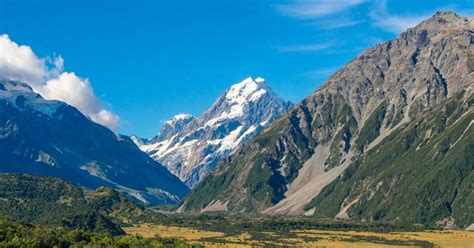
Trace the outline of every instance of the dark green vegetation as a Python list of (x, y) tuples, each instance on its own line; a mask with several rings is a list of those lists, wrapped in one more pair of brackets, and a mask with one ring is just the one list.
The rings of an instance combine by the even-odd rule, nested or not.
[[(321, 219), (317, 220), (310, 217), (274, 217), (258, 215), (239, 214), (231, 215), (224, 213), (209, 213), (207, 214), (173, 215), (168, 217), (167, 221), (159, 224), (186, 227), (193, 227), (202, 230), (220, 232), (224, 233), (224, 237), (212, 237), (199, 239), (202, 242), (206, 242), (227, 244), (232, 243), (227, 237), (234, 237), (243, 233), (249, 234), (252, 241), (262, 241), (266, 243), (265, 247), (270, 247), (271, 243), (276, 242), (276, 236), (280, 245), (275, 245), (275, 247), (287, 247), (280, 244), (282, 243), (288, 246), (294, 245), (291, 240), (293, 238), (298, 238), (308, 242), (315, 241), (319, 238), (299, 236), (298, 233), (304, 233), (309, 230), (344, 231), (370, 232), (383, 233), (408, 231), (410, 232), (423, 231), (429, 229), (437, 229), (437, 227), (424, 226), (420, 225), (399, 225), (381, 222), (364, 223), (357, 221), (347, 221), (327, 219)], [(367, 237), (354, 235), (351, 240), (344, 240), (350, 242), (360, 242), (367, 241), (378, 244), (429, 247), (433, 247), (433, 244), (425, 241), (407, 240), (392, 240), (376, 237)]]
[(124, 234), (120, 226), (147, 221), (151, 222), (163, 219), (164, 215), (147, 210), (132, 202), (124, 196), (109, 188), (101, 187), (94, 191), (85, 191), (70, 183), (55, 178), (34, 176), (23, 174), (0, 174), (0, 215), (7, 216), (16, 220), (20, 220), (34, 224), (40, 224), (47, 227), (55, 227), (59, 226), (76, 229), (85, 229), (96, 232), (109, 232), (113, 234)]
[(356, 220), (387, 221), (397, 223), (420, 223), (433, 224), (437, 221), (452, 218), (458, 227), (464, 228), (474, 222), (474, 125), (470, 125), (474, 119), (472, 96), (466, 99), (465, 92), (461, 93), (447, 100), (438, 107), (419, 116), (416, 121), (410, 123), (392, 133), (381, 143), (369, 151), (367, 155), (357, 160), (347, 169), (343, 175), (325, 188), (306, 208), (316, 207), (315, 216), (319, 218), (334, 217), (339, 211), (336, 207), (356, 200), (355, 204), (350, 207), (348, 213), (351, 218)]
[[(250, 234), (253, 240), (260, 241), (272, 241), (273, 237), (264, 232), (274, 232), (285, 238), (297, 237), (290, 230), (306, 230), (310, 229), (329, 230), (350, 230), (384, 232), (395, 231), (420, 231), (428, 226), (397, 225), (380, 222), (376, 223), (359, 223), (352, 221), (317, 220), (310, 218), (276, 218), (265, 216), (206, 214), (196, 215), (164, 215), (141, 208), (116, 191), (102, 187), (94, 191), (84, 191), (71, 184), (55, 178), (33, 176), (21, 174), (0, 174), (0, 214), (23, 221), (14, 221), (0, 217), (0, 247), (152, 247), (201, 247), (197, 245), (190, 245), (178, 239), (157, 238), (153, 239), (148, 239), (137, 236), (122, 236), (121, 226), (143, 223), (151, 223), (189, 227), (213, 231), (224, 232), (227, 237), (245, 232)], [(222, 238), (204, 238), (202, 242), (224, 243), (229, 242)], [(382, 244), (395, 244), (387, 240), (378, 240)], [(315, 238), (303, 238), (309, 242)]]
[(309, 217), (275, 217), (263, 215), (235, 214), (231, 215), (224, 213), (205, 213), (201, 214), (171, 215), (166, 219), (156, 223), (166, 225), (172, 225), (184, 227), (192, 227), (212, 231), (223, 232), (227, 234), (233, 234), (245, 232), (288, 232), (292, 230), (311, 230), (358, 231), (381, 232), (408, 231), (421, 231), (429, 229), (434, 230), (439, 229), (435, 226), (404, 224), (395, 224), (381, 221), (369, 223), (364, 223), (359, 221), (324, 219), (316, 219)]
[(334, 107), (332, 107), (333, 113), (322, 118), (330, 118), (333, 116), (337, 117), (333, 124), (336, 126), (340, 123), (341, 127), (339, 131), (335, 133), (333, 140), (330, 146), (330, 154), (328, 158), (325, 162), (325, 169), (327, 170), (335, 167), (340, 165), (343, 155), (349, 152), (350, 147), (350, 143), (352, 138), (356, 132), (358, 124), (352, 114), (350, 106), (346, 104), (341, 96), (335, 104), (337, 112), (334, 111)]
[(136, 204), (123, 195), (112, 189), (100, 186), (96, 191), (86, 191), (72, 184), (56, 178), (34, 176), (23, 174), (0, 174), (0, 216), (8, 216), (9, 219), (0, 217), (0, 247), (201, 247), (197, 245), (190, 245), (180, 239), (147, 239), (137, 236), (125, 236), (121, 227), (146, 222), (159, 223), (170, 222), (174, 220), (163, 215), (144, 208)]
[(119, 248), (138, 247), (203, 247), (199, 245), (188, 244), (184, 241), (174, 238), (162, 238), (146, 239), (139, 236), (114, 236), (110, 233), (100, 233), (83, 230), (73, 230), (61, 228), (43, 228), (39, 226), (34, 226), (24, 222), (14, 221), (4, 218), (0, 218), (0, 247), (26, 247), (30, 248), (55, 247), (59, 248), (76, 247), (115, 247)]
[(371, 114), (366, 121), (363, 127), (361, 128), (358, 139), (356, 141), (357, 148), (362, 151), (364, 147), (369, 144), (377, 138), (380, 134), (380, 130), (382, 127), (383, 121), (385, 117), (387, 105), (385, 101), (383, 101)]

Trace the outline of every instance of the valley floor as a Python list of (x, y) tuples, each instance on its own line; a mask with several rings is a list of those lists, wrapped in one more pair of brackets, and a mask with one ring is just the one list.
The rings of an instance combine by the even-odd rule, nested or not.
[(320, 230), (300, 230), (281, 232), (249, 231), (222, 232), (216, 231), (209, 231), (192, 227), (182, 227), (151, 224), (144, 224), (125, 228), (124, 229), (126, 233), (132, 235), (138, 234), (146, 238), (159, 237), (177, 237), (182, 238), (192, 243), (199, 243), (203, 244), (207, 247), (467, 247), (474, 247), (474, 232), (468, 231), (431, 231), (409, 232), (388, 232), (346, 231)]

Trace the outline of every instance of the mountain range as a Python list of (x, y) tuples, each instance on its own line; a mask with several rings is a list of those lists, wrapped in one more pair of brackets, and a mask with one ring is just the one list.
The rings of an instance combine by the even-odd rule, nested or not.
[[(320, 87), (296, 105), (284, 101), (274, 93), (262, 78), (248, 78), (230, 87), (199, 117), (181, 113), (167, 121), (156, 136), (149, 140), (133, 136), (119, 135), (96, 123), (73, 107), (63, 102), (44, 99), (23, 82), (0, 79), (0, 173), (23, 173), (56, 177), (69, 181), (75, 185), (52, 179), (7, 174), (1, 176), (0, 203), (20, 216), (44, 218), (41, 212), (33, 216), (37, 202), (48, 198), (47, 209), (57, 209), (62, 214), (75, 209), (98, 208), (98, 203), (90, 198), (99, 198), (103, 193), (139, 212), (141, 208), (125, 200), (113, 191), (101, 188), (96, 193), (86, 193), (76, 185), (86, 189), (108, 186), (145, 205), (176, 204), (175, 212), (182, 213), (224, 212), (235, 214), (249, 213), (276, 216), (311, 216), (318, 219), (341, 219), (362, 222), (378, 221), (394, 224), (419, 224), (452, 228), (474, 229), (474, 17), (466, 18), (451, 12), (439, 12), (393, 39), (367, 49), (335, 73)], [(96, 221), (98, 230), (105, 228), (120, 233), (108, 211), (87, 212), (79, 220)], [(72, 195), (78, 199), (78, 207), (67, 199)], [(71, 226), (83, 226), (88, 223), (78, 222)], [(51, 220), (49, 211), (44, 219)], [(75, 215), (65, 215), (74, 221)], [(21, 209), (28, 200), (27, 209)]]
[(474, 124), (474, 47), (474, 18), (464, 18), (452, 12), (437, 12), (434, 16), (400, 34), (397, 38), (379, 44), (363, 52), (331, 76), (322, 86), (291, 109), (262, 132), (222, 161), (211, 173), (186, 196), (177, 208), (177, 212), (203, 212), (214, 211), (262, 213), (273, 215), (310, 215), (316, 218), (337, 218), (364, 221), (383, 221), (397, 223), (418, 223), (465, 228), (474, 224)]
[(7, 80), (2, 80), (0, 86), (0, 172), (8, 172), (25, 173), (58, 177), (75, 183), (85, 188), (94, 189), (100, 186), (109, 186), (125, 193), (136, 200), (146, 204), (177, 203), (188, 191), (188, 187), (182, 183), (179, 179), (167, 171), (167, 169), (138, 149), (134, 143), (127, 137), (115, 134), (107, 128), (92, 121), (75, 108), (59, 101), (46, 100), (36, 93), (25, 83)]
[(250, 77), (233, 85), (217, 98), (210, 108), (201, 115), (197, 117), (187, 114), (180, 114), (167, 121), (157, 135), (149, 141), (132, 136), (132, 140), (144, 151), (157, 161), (161, 163), (190, 187), (192, 188), (206, 176), (208, 172), (214, 168), (219, 160), (232, 154), (240, 145), (245, 143), (272, 123), (277, 118), (288, 110), (292, 103), (282, 101), (265, 82), (263, 78), (254, 79)]

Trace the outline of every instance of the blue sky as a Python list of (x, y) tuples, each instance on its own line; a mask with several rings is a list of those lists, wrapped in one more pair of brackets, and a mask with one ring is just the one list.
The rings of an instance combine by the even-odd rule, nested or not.
[(0, 0), (0, 34), (8, 34), (11, 40), (19, 44), (30, 46), (38, 57), (52, 57), (60, 55), (64, 60), (64, 68), (89, 81), (105, 108), (121, 117), (119, 132), (127, 134), (135, 133), (143, 137), (151, 137), (158, 131), (164, 120), (178, 113), (200, 114), (229, 86), (249, 76), (263, 76), (272, 88), (285, 99), (297, 102), (313, 91), (333, 72), (365, 49), (385, 40), (394, 38), (400, 31), (439, 10), (454, 10), (465, 16), (474, 14), (474, 0), (442, 1), (438, 0), (424, 1), (366, 1), (362, 0), (332, 1), (269, 1), (265, 0), (253, 1), (206, 0), (202, 1), (100, 0), (52, 0), (48, 1)]

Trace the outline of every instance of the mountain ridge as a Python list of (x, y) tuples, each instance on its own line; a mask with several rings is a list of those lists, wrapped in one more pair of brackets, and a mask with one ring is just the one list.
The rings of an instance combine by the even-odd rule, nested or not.
[[(158, 163), (151, 159), (144, 153), (140, 151), (130, 139), (124, 136), (117, 135), (108, 129), (92, 121), (81, 113), (77, 109), (62, 102), (46, 100), (32, 91), (31, 87), (23, 83), (3, 79), (0, 83), (0, 153), (2, 157), (0, 164), (0, 172), (14, 172), (53, 176), (74, 182), (86, 188), (95, 188), (99, 186), (106, 186), (113, 187), (146, 204), (175, 202), (189, 191), (187, 187)], [(137, 182), (136, 178), (142, 179)]]
[[(183, 200), (176, 211), (183, 212), (227, 211), (232, 212), (262, 212), (274, 215), (313, 215), (318, 213), (318, 207), (307, 208), (313, 199), (326, 197), (327, 190), (338, 178), (345, 177), (350, 169), (378, 145), (424, 114), (463, 92), (462, 103), (455, 105), (453, 112), (472, 111), (469, 100), (473, 90), (472, 48), (473, 34), (472, 19), (461, 17), (451, 12), (439, 12), (414, 28), (409, 29), (393, 40), (381, 43), (363, 52), (334, 74), (320, 87), (276, 121), (267, 129), (226, 159)], [(355, 203), (345, 202), (339, 205), (325, 206), (340, 210), (325, 217), (333, 217), (345, 208), (350, 212)], [(465, 152), (458, 156), (469, 156)]]

